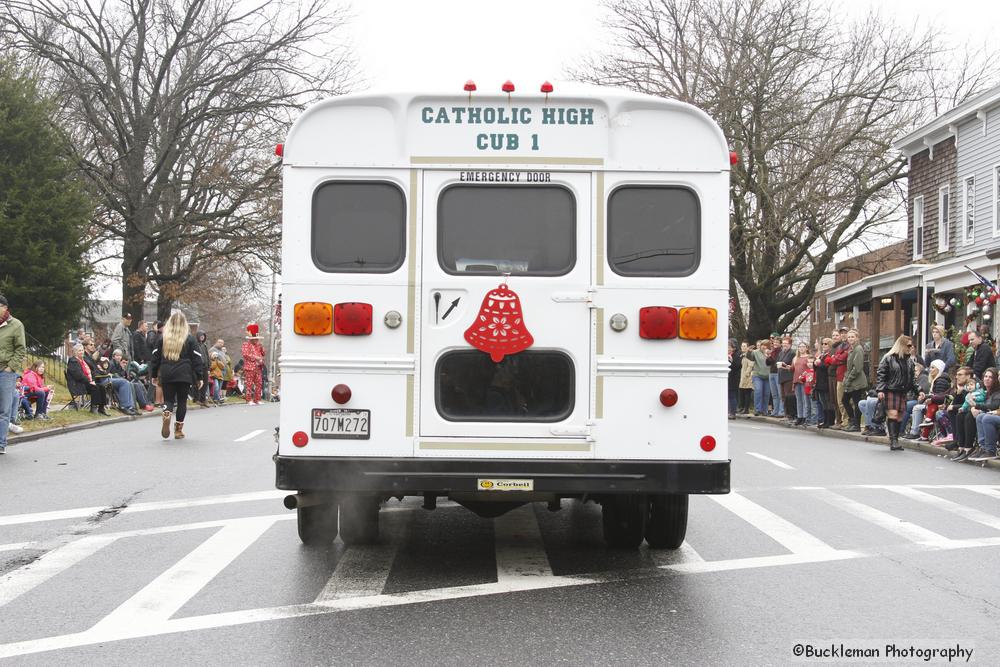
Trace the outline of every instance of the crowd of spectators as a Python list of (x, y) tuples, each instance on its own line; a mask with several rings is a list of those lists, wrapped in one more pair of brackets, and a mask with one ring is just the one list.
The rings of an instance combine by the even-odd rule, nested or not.
[(783, 418), (789, 425), (888, 436), (891, 450), (903, 450), (899, 439), (924, 440), (953, 452), (953, 461), (982, 461), (998, 459), (998, 439), (1000, 432), (1000, 380), (997, 369), (1000, 365), (985, 332), (975, 331), (967, 333), (968, 346), (961, 359), (941, 326), (932, 327), (932, 338), (922, 357), (917, 354), (910, 336), (900, 336), (874, 369), (867, 368), (865, 345), (858, 330), (842, 328), (811, 344), (776, 334), (757, 342), (729, 343), (729, 418), (739, 415)]

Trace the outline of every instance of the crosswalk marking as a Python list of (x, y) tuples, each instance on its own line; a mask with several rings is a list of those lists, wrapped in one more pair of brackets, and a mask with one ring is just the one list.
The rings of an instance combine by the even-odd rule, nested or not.
[(315, 604), (325, 604), (346, 598), (372, 596), (381, 594), (386, 584), (399, 542), (350, 546), (338, 562), (330, 578), (315, 600)]
[(882, 487), (908, 498), (922, 502), (955, 514), (968, 520), (988, 526), (1000, 531), (1000, 518), (980, 511), (910, 487), (894, 485)]
[(528, 504), (494, 519), (495, 553), (498, 583), (505, 584), (528, 577), (551, 577), (553, 573), (543, 544), (539, 526), (532, 505)]
[[(289, 491), (273, 490), (212, 496), (178, 500), (140, 502), (132, 504), (122, 509), (118, 514), (124, 514), (225, 504), (280, 499), (288, 495)], [(46, 512), (0, 516), (0, 526), (14, 525), (67, 519), (82, 518), (90, 516), (109, 508), (96, 506)]]
[(167, 620), (273, 525), (274, 521), (269, 517), (233, 520), (99, 622), (93, 629), (97, 633), (114, 629), (148, 626)]
[(117, 539), (110, 535), (96, 535), (78, 539), (56, 548), (44, 554), (34, 561), (0, 577), (0, 608), (65, 570), (75, 565)]
[(748, 451), (747, 454), (751, 456), (770, 463), (780, 468), (790, 470), (795, 470), (794, 467), (774, 458), (755, 452)]
[(241, 437), (234, 440), (234, 442), (245, 442), (254, 438), (261, 434), (265, 433), (266, 429), (259, 429), (251, 432)]
[(946, 546), (950, 544), (952, 540), (932, 531), (894, 516), (882, 511), (826, 489), (814, 488), (806, 492), (837, 508), (913, 542), (925, 544)]
[(737, 493), (731, 493), (727, 495), (712, 495), (706, 496), (770, 537), (794, 554), (836, 552), (834, 548), (779, 516)]
[(36, 543), (28, 542), (22, 542), (18, 543), (12, 543), (4, 544), (0, 545), (0, 552), (7, 551), (14, 551), (23, 549), (27, 549), (33, 546)]
[(704, 562), (704, 558), (686, 541), (676, 550), (664, 549), (649, 549), (648, 552), (650, 558), (657, 567), (663, 567), (687, 563)]

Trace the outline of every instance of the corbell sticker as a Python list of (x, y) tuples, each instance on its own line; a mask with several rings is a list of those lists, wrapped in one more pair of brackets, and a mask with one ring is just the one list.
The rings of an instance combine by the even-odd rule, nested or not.
[(519, 297), (513, 290), (509, 289), (505, 281), (486, 295), (474, 322), (463, 334), (469, 345), (489, 354), (493, 362), (498, 363), (503, 360), (504, 356), (518, 353), (530, 347), (535, 342), (525, 326)]

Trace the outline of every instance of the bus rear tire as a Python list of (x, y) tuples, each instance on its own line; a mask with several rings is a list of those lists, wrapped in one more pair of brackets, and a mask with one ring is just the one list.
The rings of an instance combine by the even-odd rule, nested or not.
[(338, 534), (338, 508), (336, 504), (322, 504), (297, 508), (297, 522), (298, 532), (301, 542), (308, 546), (319, 546), (331, 544)]
[(657, 494), (649, 496), (649, 515), (645, 531), (645, 538), (650, 548), (659, 549), (678, 549), (685, 539), (688, 514), (689, 498), (688, 494)]
[(345, 544), (349, 546), (369, 544), (377, 541), (379, 534), (379, 503), (375, 497), (361, 494), (353, 494), (340, 499), (340, 535)]
[(637, 494), (607, 496), (602, 502), (602, 513), (603, 533), (605, 541), (610, 548), (635, 549), (641, 544), (644, 536), (649, 511), (648, 502), (645, 495)]

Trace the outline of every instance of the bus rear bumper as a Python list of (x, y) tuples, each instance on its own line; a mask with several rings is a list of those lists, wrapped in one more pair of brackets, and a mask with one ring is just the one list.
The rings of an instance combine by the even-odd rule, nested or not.
[(277, 489), (285, 490), (381, 493), (387, 495), (402, 495), (482, 491), (480, 480), (532, 480), (533, 492), (565, 495), (646, 493), (703, 494), (724, 494), (730, 491), (730, 461), (591, 460), (393, 458), (291, 457), (275, 455)]

